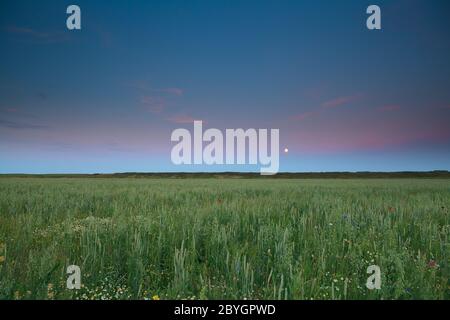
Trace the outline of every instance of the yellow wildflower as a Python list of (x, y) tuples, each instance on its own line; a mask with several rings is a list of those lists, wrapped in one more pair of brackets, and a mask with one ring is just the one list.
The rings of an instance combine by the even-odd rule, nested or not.
[(152, 300), (160, 300), (160, 297), (158, 295), (154, 295), (153, 297), (152, 295)]

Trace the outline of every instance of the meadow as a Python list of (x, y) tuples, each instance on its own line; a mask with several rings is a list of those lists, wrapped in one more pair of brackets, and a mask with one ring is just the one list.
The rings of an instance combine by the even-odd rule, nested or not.
[[(34, 178), (0, 177), (0, 299), (449, 299), (450, 251), (450, 179), (269, 179), (193, 178), (189, 179), (149, 178)], [(72, 264), (80, 266), (82, 274), (82, 289), (68, 291), (66, 268)], [(368, 290), (365, 285), (368, 275), (365, 270), (371, 265), (381, 266), (381, 290)]]

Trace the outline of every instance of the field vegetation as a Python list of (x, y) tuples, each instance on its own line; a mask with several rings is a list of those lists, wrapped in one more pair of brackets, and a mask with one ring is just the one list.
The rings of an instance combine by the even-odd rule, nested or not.
[[(1, 177), (0, 182), (0, 299), (412, 299), (449, 299), (450, 179), (267, 179), (195, 178), (181, 179), (159, 178), (57, 178)], [(82, 289), (68, 291), (66, 268), (72, 264), (80, 266), (82, 274)], [(382, 279), (381, 290), (368, 290), (365, 285), (368, 277), (366, 270), (369, 265), (380, 265)]]

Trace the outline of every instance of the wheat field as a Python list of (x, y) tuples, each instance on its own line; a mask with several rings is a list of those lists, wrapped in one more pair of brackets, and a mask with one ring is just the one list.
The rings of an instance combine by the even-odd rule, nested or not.
[[(449, 299), (450, 179), (251, 179), (63, 178), (25, 178), (1, 177), (0, 182), (0, 299)], [(82, 287), (78, 290), (66, 289), (66, 268), (70, 265), (80, 266)], [(370, 290), (366, 287), (367, 269), (371, 265), (379, 265), (381, 272), (381, 290)]]

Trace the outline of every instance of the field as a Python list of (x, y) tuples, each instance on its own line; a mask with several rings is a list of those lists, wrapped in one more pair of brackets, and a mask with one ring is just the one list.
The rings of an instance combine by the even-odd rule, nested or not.
[[(268, 179), (195, 178), (185, 179), (153, 178), (35, 178), (1, 177), (0, 182), (0, 299), (359, 299), (449, 299), (450, 251), (450, 179)], [(80, 266), (83, 286), (80, 290), (68, 290), (66, 268), (72, 264)], [(371, 264), (381, 267), (381, 290), (366, 289), (367, 269)]]

